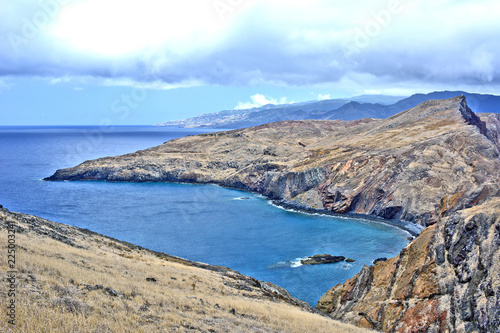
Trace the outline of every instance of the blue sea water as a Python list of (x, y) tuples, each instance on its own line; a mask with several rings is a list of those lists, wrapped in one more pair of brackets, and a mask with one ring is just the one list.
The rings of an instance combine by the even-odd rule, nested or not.
[[(102, 128), (84, 127), (0, 127), (0, 204), (11, 210), (37, 215), (55, 221), (88, 229), (155, 250), (210, 264), (226, 266), (245, 274), (274, 283), (289, 290), (291, 294), (314, 306), (322, 294), (335, 285), (351, 277), (376, 258), (395, 256), (407, 243), (408, 234), (403, 230), (378, 222), (306, 214), (288, 211), (274, 206), (260, 195), (208, 185), (157, 183), (57, 182), (45, 182), (40, 179), (51, 175), (57, 169), (76, 165), (88, 159), (123, 154), (157, 145), (174, 138), (206, 132), (212, 130), (179, 129), (143, 126)], [(298, 266), (299, 259), (323, 252), (355, 259), (354, 263), (341, 263), (311, 266)]]

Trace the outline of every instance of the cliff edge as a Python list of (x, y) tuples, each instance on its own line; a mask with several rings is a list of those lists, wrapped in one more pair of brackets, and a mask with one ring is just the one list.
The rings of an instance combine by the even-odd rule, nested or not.
[(442, 219), (436, 224), (427, 228), (396, 257), (369, 267), (365, 266), (362, 271), (343, 284), (334, 287), (319, 299), (317, 307), (334, 318), (355, 324), (362, 327), (372, 328), (386, 332), (500, 332), (500, 198), (493, 198), (480, 205), (454, 213)]

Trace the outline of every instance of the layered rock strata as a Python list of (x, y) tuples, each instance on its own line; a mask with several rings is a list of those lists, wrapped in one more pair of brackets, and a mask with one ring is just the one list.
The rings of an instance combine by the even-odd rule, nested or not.
[(251, 128), (176, 139), (157, 147), (118, 157), (111, 157), (85, 162), (76, 167), (57, 171), (49, 180), (164, 181), (211, 183), (258, 192), (290, 206), (327, 212), (361, 214), (411, 222), (428, 228), (396, 257), (367, 268), (343, 285), (334, 287), (323, 297), (318, 306), (328, 314), (363, 326), (390, 331), (493, 331), (499, 308), (497, 283), (498, 279), (498, 240), (497, 215), (500, 211), (495, 199), (499, 196), (499, 119), (497, 115), (472, 113), (463, 96), (447, 100), (429, 101), (384, 120), (366, 119), (355, 121), (290, 121), (268, 124)]
[(499, 332), (500, 323), (500, 198), (494, 198), (480, 205), (454, 213), (444, 218), (438, 223), (427, 228), (396, 257), (369, 267), (365, 266), (360, 273), (344, 283), (329, 290), (318, 302), (317, 308), (333, 317), (365, 327), (390, 332)]

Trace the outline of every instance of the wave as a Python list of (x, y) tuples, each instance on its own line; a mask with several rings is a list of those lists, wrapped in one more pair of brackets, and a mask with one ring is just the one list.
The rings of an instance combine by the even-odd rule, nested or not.
[(296, 258), (295, 260), (291, 261), (284, 261), (278, 262), (274, 264), (267, 267), (269, 269), (288, 268), (296, 268), (302, 266), (301, 260), (307, 259), (305, 258)]

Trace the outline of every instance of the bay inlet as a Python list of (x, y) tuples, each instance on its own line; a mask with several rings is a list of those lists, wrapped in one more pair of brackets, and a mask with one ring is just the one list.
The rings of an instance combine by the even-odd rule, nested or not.
[[(321, 295), (334, 285), (343, 282), (361, 270), (363, 266), (380, 257), (393, 257), (407, 244), (408, 233), (394, 226), (368, 220), (342, 218), (284, 210), (269, 204), (268, 200), (259, 195), (215, 186), (167, 183), (50, 182), (39, 181), (58, 169), (75, 165), (88, 159), (123, 154), (157, 145), (174, 138), (211, 131), (146, 126), (116, 127), (103, 133), (98, 127), (0, 127), (0, 189), (0, 204), (13, 211), (20, 211), (83, 228), (162, 252), (209, 264), (226, 266), (257, 279), (271, 282), (289, 290), (292, 295), (306, 301), (314, 306)], [(353, 263), (342, 262), (328, 265), (302, 266), (296, 264), (298, 260), (319, 253), (329, 253), (355, 259)]]

